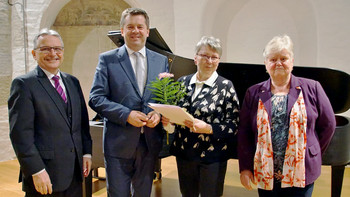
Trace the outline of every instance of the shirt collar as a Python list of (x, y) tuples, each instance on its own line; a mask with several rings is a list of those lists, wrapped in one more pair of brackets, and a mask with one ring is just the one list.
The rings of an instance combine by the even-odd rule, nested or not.
[[(142, 49), (138, 51), (138, 52), (142, 54), (143, 57), (146, 57), (146, 47), (143, 47)], [(127, 51), (130, 58), (130, 54), (131, 55), (136, 51), (134, 51), (131, 49), (126, 45), (125, 46)]]
[(216, 71), (205, 81), (199, 81), (197, 78), (197, 76), (198, 72), (195, 73), (192, 77), (190, 81), (190, 85), (194, 84), (195, 83), (202, 82), (207, 85), (211, 87), (213, 87), (215, 82), (218, 77), (218, 73)]
[[(52, 79), (53, 75), (54, 77), (55, 75), (46, 70), (42, 68), (41, 68), (46, 75), (49, 79)], [(58, 75), (61, 80), (61, 77), (60, 70), (59, 69), (56, 75), (57, 77)]]

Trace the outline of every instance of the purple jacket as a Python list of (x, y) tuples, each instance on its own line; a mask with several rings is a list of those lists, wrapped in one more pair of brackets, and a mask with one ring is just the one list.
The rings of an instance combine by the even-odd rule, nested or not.
[[(288, 114), (290, 114), (292, 108), (297, 99), (300, 92), (302, 90), (305, 102), (307, 114), (307, 139), (305, 159), (306, 181), (306, 185), (314, 182), (319, 176), (321, 172), (322, 156), (328, 145), (335, 131), (336, 122), (335, 121), (335, 116), (332, 107), (328, 98), (319, 82), (309, 79), (296, 77), (292, 74), (290, 89), (288, 96)], [(245, 96), (240, 114), (240, 124), (238, 134), (238, 154), (240, 171), (249, 169), (254, 173), (254, 157), (256, 149), (258, 131), (256, 118), (257, 113), (258, 102), (260, 98), (271, 118), (271, 99), (272, 95), (271, 90), (271, 79), (252, 86), (248, 89)], [(299, 86), (302, 89), (295, 88)]]

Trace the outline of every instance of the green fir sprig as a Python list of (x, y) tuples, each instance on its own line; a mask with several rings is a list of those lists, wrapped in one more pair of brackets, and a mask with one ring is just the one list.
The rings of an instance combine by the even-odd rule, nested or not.
[[(148, 87), (156, 97), (152, 98), (162, 104), (175, 105), (177, 105), (178, 101), (182, 99), (185, 95), (186, 94), (185, 89), (185, 85), (181, 82), (175, 82), (173, 78), (174, 76), (173, 74), (169, 73), (160, 73), (156, 80), (151, 82)], [(167, 130), (165, 128), (167, 140), (167, 144), (169, 144), (169, 134)]]
[(169, 73), (165, 73), (168, 74), (162, 73), (156, 79), (156, 80), (151, 82), (149, 88), (156, 97), (153, 97), (153, 99), (161, 103), (162, 104), (177, 105), (178, 101), (184, 97), (186, 93), (185, 90), (185, 86), (180, 82), (175, 82), (173, 78), (172, 77), (173, 75)]

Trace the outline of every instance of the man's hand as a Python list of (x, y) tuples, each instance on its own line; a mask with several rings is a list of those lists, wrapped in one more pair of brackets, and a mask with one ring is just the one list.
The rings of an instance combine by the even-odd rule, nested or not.
[(148, 120), (149, 119), (147, 115), (139, 111), (132, 110), (127, 119), (127, 122), (132, 125), (136, 127), (141, 127), (146, 125)]
[(160, 114), (155, 111), (150, 111), (152, 112), (149, 112), (147, 116), (148, 116), (148, 120), (146, 126), (150, 128), (154, 128), (160, 121)]
[(89, 174), (91, 170), (92, 160), (90, 157), (83, 157), (83, 173), (84, 177), (87, 177)]
[(249, 170), (243, 170), (240, 175), (241, 184), (247, 189), (250, 190), (252, 190), (252, 187), (250, 183), (251, 182), (256, 185), (256, 183), (253, 175), (251, 171)]
[(44, 169), (43, 171), (38, 174), (32, 176), (34, 185), (36, 190), (43, 195), (50, 194), (52, 194), (52, 186), (50, 178), (46, 170)]

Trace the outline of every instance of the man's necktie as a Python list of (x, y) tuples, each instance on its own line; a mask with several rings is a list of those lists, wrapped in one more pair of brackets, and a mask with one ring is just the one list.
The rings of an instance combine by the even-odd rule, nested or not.
[[(135, 72), (137, 82), (140, 92), (141, 95), (143, 95), (144, 88), (145, 84), (146, 73), (145, 72), (145, 66), (142, 58), (142, 54), (139, 52), (134, 52), (135, 57), (136, 55)], [(141, 127), (141, 133), (144, 133), (144, 129), (145, 128)]]
[(57, 91), (60, 95), (64, 101), (66, 103), (67, 103), (67, 99), (64, 91), (59, 82), (59, 76), (56, 75), (51, 78), (53, 79), (55, 83), (55, 87)]
[(142, 95), (144, 90), (145, 82), (146, 75), (144, 62), (142, 58), (142, 54), (139, 52), (134, 52), (134, 54), (136, 57), (136, 61), (135, 70), (136, 78), (141, 95)]

